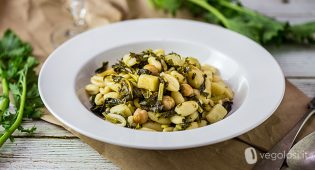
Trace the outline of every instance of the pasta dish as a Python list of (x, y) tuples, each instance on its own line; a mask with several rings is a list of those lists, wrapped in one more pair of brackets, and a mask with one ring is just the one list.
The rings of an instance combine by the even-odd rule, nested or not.
[(96, 69), (95, 73), (90, 80), (90, 84), (86, 85), (85, 89), (90, 97), (91, 106), (90, 110), (94, 113), (104, 118), (105, 120), (120, 126), (131, 128), (139, 130), (168, 132), (192, 129), (212, 124), (223, 119), (232, 108), (233, 92), (229, 86), (220, 77), (219, 72), (215, 67), (208, 65), (201, 65), (197, 59), (192, 57), (184, 57), (174, 52), (166, 54), (162, 49), (153, 50), (149, 49), (139, 53), (130, 53), (125, 55), (115, 64), (109, 69), (108, 62), (104, 62), (100, 68)]

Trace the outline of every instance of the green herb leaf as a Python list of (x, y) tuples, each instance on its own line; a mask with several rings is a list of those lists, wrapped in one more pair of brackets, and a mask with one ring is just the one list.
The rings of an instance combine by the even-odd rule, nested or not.
[(105, 71), (106, 69), (107, 71), (108, 66), (108, 62), (103, 62), (101, 67), (95, 70), (95, 73), (101, 73)]
[(238, 1), (232, 0), (187, 0), (183, 1), (179, 0), (150, 0), (158, 9), (162, 9), (173, 14), (181, 8), (183, 8), (191, 12), (195, 17), (204, 19), (205, 21), (223, 26), (229, 29), (244, 35), (263, 45), (268, 44), (282, 43), (291, 42), (301, 44), (306, 44), (315, 43), (315, 39), (314, 35), (315, 31), (315, 22), (306, 23), (292, 26), (285, 22), (278, 21), (272, 18), (245, 7)]
[(290, 41), (302, 44), (314, 43), (315, 41), (315, 22), (310, 22), (308, 23), (300, 24), (289, 27), (287, 31), (287, 34), (285, 34), (287, 40)]
[(181, 6), (183, 1), (181, 0), (152, 0), (152, 2), (156, 7), (164, 10), (173, 14), (174, 16), (176, 12)]
[[(21, 39), (10, 30), (7, 30), (0, 41), (0, 70), (1, 82), (3, 91), (0, 100), (0, 124), (4, 127), (5, 131), (0, 137), (0, 148), (7, 139), (13, 140), (12, 133), (17, 129), (23, 132), (32, 133), (37, 129), (35, 127), (28, 129), (23, 128), (21, 125), (23, 118), (39, 118), (41, 114), (41, 108), (44, 106), (40, 98), (37, 85), (38, 77), (34, 69), (38, 65), (38, 61), (32, 56), (32, 49), (30, 44), (21, 41)], [(9, 109), (10, 100), (8, 97), (10, 92), (13, 97), (13, 101), (11, 101), (14, 109)]]

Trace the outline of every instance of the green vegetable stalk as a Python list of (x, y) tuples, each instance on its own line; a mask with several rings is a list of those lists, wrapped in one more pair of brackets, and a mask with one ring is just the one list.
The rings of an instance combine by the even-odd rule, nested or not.
[[(8, 139), (13, 140), (12, 134), (18, 129), (22, 132), (33, 133), (36, 129), (35, 127), (28, 129), (23, 128), (21, 125), (24, 118), (39, 118), (41, 114), (41, 109), (43, 105), (39, 95), (37, 84), (38, 77), (34, 69), (38, 65), (38, 61), (32, 56), (32, 48), (28, 43), (22, 42), (18, 36), (14, 34), (11, 30), (7, 30), (0, 41), (0, 75), (2, 91), (0, 99), (0, 125), (4, 128), (4, 132), (0, 132), (0, 148)], [(13, 97), (13, 101), (10, 101), (9, 95)], [(11, 102), (12, 108), (8, 109)]]
[(203, 0), (189, 0), (190, 2), (195, 4), (205, 9), (215, 15), (222, 23), (225, 27), (229, 27), (230, 26), (229, 22), (225, 16), (217, 9)]
[(286, 43), (309, 44), (315, 42), (315, 22), (296, 25), (291, 25), (285, 22), (281, 22), (252, 10), (245, 7), (237, 0), (151, 0), (154, 6), (158, 8), (174, 14), (180, 9), (186, 9), (198, 18), (201, 18), (208, 22), (220, 25), (244, 35), (263, 45)]
[(0, 138), (0, 149), (4, 143), (21, 124), (22, 122), (24, 110), (24, 108), (26, 97), (26, 89), (27, 91), (26, 82), (26, 76), (28, 68), (29, 67), (25, 67), (25, 71), (21, 73), (19, 82), (18, 82), (22, 87), (22, 93), (20, 97), (21, 98), (18, 111), (17, 113), (17, 117), (11, 127), (9, 127), (6, 131)]
[[(4, 112), (9, 106), (9, 87), (7, 79), (4, 75), (0, 76), (3, 78), (1, 78), (2, 88), (3, 94), (0, 98), (0, 121)], [(2, 73), (4, 72), (2, 71), (1, 71)]]

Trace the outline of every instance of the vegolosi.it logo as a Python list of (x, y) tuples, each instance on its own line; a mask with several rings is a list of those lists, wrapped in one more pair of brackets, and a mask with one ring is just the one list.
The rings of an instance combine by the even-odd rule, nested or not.
[(246, 148), (244, 153), (245, 155), (246, 162), (249, 164), (255, 164), (257, 161), (257, 154), (256, 150), (252, 147), (248, 147), (250, 148)]
[(244, 153), (246, 161), (249, 164), (254, 164), (258, 161), (258, 157), (262, 159), (269, 159), (273, 161), (274, 161), (278, 159), (306, 159), (315, 157), (315, 154), (311, 152), (307, 152), (303, 150), (299, 151), (301, 152), (293, 153), (286, 153), (285, 151), (277, 153), (258, 153), (258, 155), (254, 147), (249, 147), (245, 149)]

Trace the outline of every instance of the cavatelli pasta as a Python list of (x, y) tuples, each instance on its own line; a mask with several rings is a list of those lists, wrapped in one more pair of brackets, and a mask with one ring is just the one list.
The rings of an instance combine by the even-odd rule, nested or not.
[(141, 130), (157, 132), (169, 132), (183, 130), (187, 130), (205, 126), (214, 123), (223, 119), (232, 108), (234, 94), (231, 88), (227, 86), (220, 76), (218, 71), (215, 67), (207, 65), (201, 65), (197, 59), (192, 57), (184, 57), (173, 52), (166, 54), (163, 49), (149, 50), (139, 53), (131, 53), (124, 55), (120, 61), (108, 68), (106, 62), (97, 70), (95, 75), (91, 77), (90, 82), (85, 88), (86, 92), (90, 95), (91, 109), (97, 115), (104, 116), (104, 119), (120, 126)]

